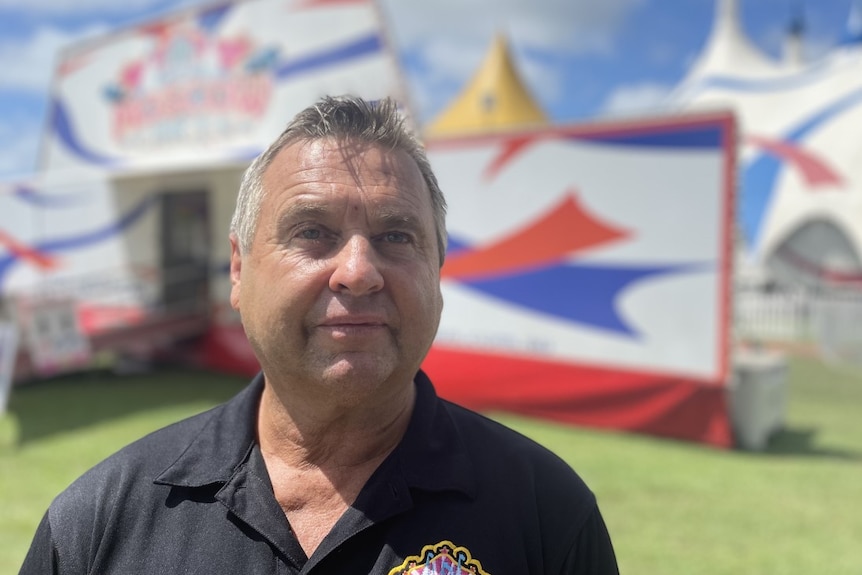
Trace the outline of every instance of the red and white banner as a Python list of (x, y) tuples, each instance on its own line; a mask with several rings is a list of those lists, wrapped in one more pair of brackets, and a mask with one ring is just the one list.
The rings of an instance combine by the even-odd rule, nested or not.
[(476, 409), (502, 409), (564, 421), (658, 434), (728, 446), (731, 442), (724, 393), (728, 374), (729, 296), (735, 140), (733, 117), (725, 114), (553, 129), (537, 132), (432, 141), (428, 152), (449, 204), (449, 249), (443, 271), (444, 312), (438, 336), (425, 367), (442, 395)]
[(376, 7), (371, 0), (250, 0), (230, 2), (185, 12), (128, 29), (64, 52), (56, 75), (44, 169), (92, 166), (110, 169), (150, 167), (164, 170), (170, 166), (204, 162), (249, 161), (277, 136), (295, 113), (325, 94), (355, 93), (371, 100), (398, 93), (394, 59), (387, 51)]

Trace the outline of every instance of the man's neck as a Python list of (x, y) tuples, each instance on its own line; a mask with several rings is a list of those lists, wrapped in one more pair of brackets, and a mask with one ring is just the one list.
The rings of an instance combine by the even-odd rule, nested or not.
[(257, 433), (262, 452), (267, 455), (281, 459), (284, 464), (299, 467), (313, 466), (318, 467), (350, 467), (363, 464), (369, 460), (384, 458), (400, 441), (409, 423), (415, 399), (415, 386), (411, 384), (392, 396), (347, 407), (334, 405), (326, 401), (315, 402), (281, 394), (268, 382), (264, 389), (258, 413)]
[(401, 396), (339, 410), (327, 405), (317, 410), (291, 403), (288, 408), (268, 383), (264, 389), (258, 416), (258, 440), (276, 498), (283, 510), (297, 539), (309, 557), (355, 499), (375, 470), (399, 443), (409, 424), (415, 399), (415, 385), (410, 385)]

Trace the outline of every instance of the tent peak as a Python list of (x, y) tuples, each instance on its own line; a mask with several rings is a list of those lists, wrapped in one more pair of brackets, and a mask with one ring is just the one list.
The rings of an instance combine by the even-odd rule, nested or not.
[(426, 127), (425, 132), (429, 135), (448, 135), (485, 132), (516, 127), (543, 125), (548, 123), (547, 117), (524, 83), (510, 53), (508, 37), (501, 32), (496, 32), (480, 66), (456, 98), (433, 120)]

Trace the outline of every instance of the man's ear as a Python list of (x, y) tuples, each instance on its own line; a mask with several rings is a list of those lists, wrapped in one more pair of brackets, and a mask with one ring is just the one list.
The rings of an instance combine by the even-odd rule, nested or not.
[(239, 311), (240, 291), (241, 276), (242, 258), (240, 250), (239, 241), (235, 233), (230, 233), (229, 238), (231, 247), (230, 266), (230, 279), (231, 283), (230, 304), (235, 310)]

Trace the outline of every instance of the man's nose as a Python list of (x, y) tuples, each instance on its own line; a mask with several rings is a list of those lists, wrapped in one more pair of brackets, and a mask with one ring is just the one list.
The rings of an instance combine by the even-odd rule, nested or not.
[(380, 267), (379, 256), (376, 252), (370, 239), (359, 235), (353, 235), (348, 238), (334, 258), (334, 268), (329, 281), (330, 289), (337, 292), (346, 292), (357, 296), (379, 291), (383, 286), (384, 282)]

